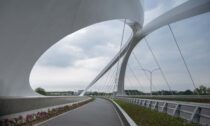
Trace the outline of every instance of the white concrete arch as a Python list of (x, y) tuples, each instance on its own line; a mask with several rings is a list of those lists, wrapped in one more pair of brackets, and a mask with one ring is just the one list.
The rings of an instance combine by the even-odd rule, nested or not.
[(29, 84), (29, 76), (32, 68), (34, 64), (41, 55), (51, 46), (65, 36), (74, 32), (84, 27), (100, 22), (108, 20), (117, 19), (122, 19), (126, 18), (137, 22), (142, 25), (144, 20), (143, 15), (143, 9), (140, 1), (138, 0), (91, 0), (30, 0), (24, 0), (20, 1), (12, 0), (1, 0), (0, 3), (0, 68), (0, 96), (31, 96), (35, 95), (31, 88)]
[[(204, 13), (209, 12), (210, 10), (210, 0), (205, 0), (199, 1), (194, 0), (190, 0), (182, 4), (163, 14), (152, 21), (142, 28), (137, 27), (135, 27), (139, 25), (131, 25), (131, 27), (133, 30), (133, 38), (131, 38), (129, 42), (126, 43), (122, 49), (122, 51), (117, 54), (116, 55), (106, 67), (100, 72), (98, 76), (89, 84), (81, 95), (85, 95), (84, 94), (88, 88), (95, 84), (96, 81), (100, 79), (101, 75), (104, 75), (119, 59), (119, 57), (121, 57), (125, 54), (124, 58), (121, 65), (118, 83), (117, 94), (118, 95), (124, 95), (124, 81), (125, 73), (127, 65), (128, 60), (131, 53), (134, 47), (139, 43), (141, 39), (155, 30), (165, 25), (181, 20), (194, 16)], [(137, 23), (132, 23), (135, 24)]]
[(204, 0), (202, 1), (189, 1), (171, 10), (155, 19), (147, 25), (141, 29), (139, 29), (134, 33), (132, 41), (131, 41), (129, 46), (124, 57), (123, 58), (122, 63), (120, 67), (120, 73), (118, 79), (117, 95), (120, 96), (121, 96), (125, 95), (124, 88), (124, 84), (126, 71), (127, 65), (130, 55), (137, 44), (139, 44), (142, 39), (147, 35), (159, 28), (168, 24), (194, 16), (204, 13), (209, 12), (210, 10), (210, 0)]

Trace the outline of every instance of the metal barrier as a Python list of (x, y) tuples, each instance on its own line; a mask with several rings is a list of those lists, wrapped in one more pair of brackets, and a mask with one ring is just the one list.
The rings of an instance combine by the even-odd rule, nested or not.
[(151, 109), (160, 112), (166, 113), (172, 116), (181, 118), (193, 123), (197, 123), (206, 126), (210, 126), (210, 104), (203, 104), (188, 102), (190, 103), (184, 102), (173, 101), (159, 100), (145, 99), (135, 98), (117, 97), (117, 99), (128, 102), (129, 103), (140, 105)]

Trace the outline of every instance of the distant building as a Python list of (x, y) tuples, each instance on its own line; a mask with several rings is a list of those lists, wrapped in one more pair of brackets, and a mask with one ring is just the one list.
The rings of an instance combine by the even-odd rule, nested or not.
[(79, 95), (85, 90), (78, 90), (77, 95)]
[(52, 91), (54, 92), (47, 92), (47, 95), (52, 96), (71, 96), (75, 94), (73, 91), (60, 91), (62, 92), (56, 91)]

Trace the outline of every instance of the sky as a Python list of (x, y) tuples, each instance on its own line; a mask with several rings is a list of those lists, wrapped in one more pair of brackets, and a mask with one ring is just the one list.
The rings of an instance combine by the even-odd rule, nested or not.
[[(30, 80), (31, 87), (34, 89), (38, 87), (41, 87), (48, 91), (67, 91), (71, 90), (75, 91), (83, 89), (88, 85), (115, 55), (120, 49), (120, 43), (123, 27), (123, 22), (118, 20), (113, 20), (95, 24), (91, 26), (87, 27), (65, 37), (50, 48), (40, 57), (31, 71)], [(201, 85), (210, 86), (210, 81), (209, 77), (210, 73), (210, 27), (210, 13), (207, 13), (171, 24), (172, 29), (192, 74), (193, 78), (197, 86)], [(167, 25), (150, 34), (146, 38), (154, 52), (166, 76), (171, 88), (174, 90), (180, 90), (193, 89), (193, 86), (176, 46), (168, 27)], [(148, 92), (149, 88), (148, 73), (146, 76), (133, 56), (132, 54), (128, 63), (129, 66), (126, 72), (125, 85), (125, 89), (136, 89)], [(145, 15), (145, 19), (144, 23), (146, 24), (159, 15), (186, 1), (180, 0), (145, 0), (144, 3)], [(133, 52), (141, 63), (144, 68), (150, 70), (157, 68), (157, 66), (145, 42), (145, 38), (136, 47)], [(110, 90), (115, 87), (111, 83), (112, 78), (114, 81), (115, 76), (114, 71), (116, 67), (114, 67), (106, 74), (93, 86), (91, 90)], [(168, 88), (159, 71), (153, 72), (153, 90), (157, 90), (168, 89)], [(124, 44), (131, 34), (131, 29), (126, 25), (125, 29), (124, 40)], [(105, 84), (106, 78), (110, 79), (110, 83)]]

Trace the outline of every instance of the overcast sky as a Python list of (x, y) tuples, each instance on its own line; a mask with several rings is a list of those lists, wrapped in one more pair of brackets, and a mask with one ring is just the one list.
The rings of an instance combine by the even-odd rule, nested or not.
[[(30, 78), (30, 83), (33, 89), (38, 87), (42, 87), (49, 91), (74, 90), (84, 89), (115, 55), (119, 51), (120, 45), (120, 40), (122, 35), (123, 23), (117, 20), (113, 20), (96, 24), (80, 30), (65, 37), (45, 52), (37, 62), (32, 70)], [(210, 86), (210, 78), (209, 80), (210, 70), (210, 13), (206, 13), (189, 19), (171, 24), (172, 28), (185, 57), (191, 71), (196, 84), (197, 85), (202, 85)], [(170, 32), (168, 26), (159, 29), (146, 37), (158, 60), (169, 82), (172, 89), (177, 90), (193, 89), (192, 82), (191, 82)], [(132, 54), (129, 63), (129, 69), (127, 69), (125, 87), (128, 89), (137, 89), (147, 91), (149, 90), (149, 83), (148, 79), (140, 69), (139, 65), (134, 58)], [(152, 20), (154, 18), (172, 8), (184, 2), (183, 0), (147, 0), (144, 2), (145, 6), (145, 24)], [(135, 48), (134, 52), (145, 69), (152, 69), (157, 68), (153, 58), (145, 43), (145, 40), (142, 40), (139, 45)], [(154, 90), (168, 89), (159, 71), (156, 71), (153, 75)], [(126, 26), (125, 30), (124, 43), (125, 43), (131, 33), (130, 28)], [(108, 72), (102, 79), (97, 82), (95, 87), (103, 84), (108, 75)], [(131, 71), (134, 71), (138, 79), (138, 83)], [(101, 86), (100, 89), (107, 86), (108, 90), (109, 84)]]

